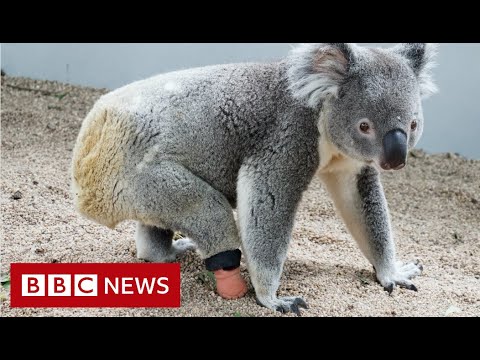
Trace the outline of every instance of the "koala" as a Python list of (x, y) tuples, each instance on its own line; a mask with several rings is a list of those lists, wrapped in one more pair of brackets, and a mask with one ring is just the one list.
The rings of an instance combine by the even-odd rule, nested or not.
[[(301, 297), (276, 297), (286, 257), (298, 204), (314, 176), (320, 177), (353, 238), (374, 268), (379, 283), (390, 293), (398, 286), (417, 291), (411, 279), (421, 274), (422, 266), (417, 262), (398, 262), (392, 234), (390, 216), (380, 177), (382, 171), (402, 169), (406, 164), (408, 151), (421, 139), (424, 123), (421, 101), (437, 91), (432, 76), (436, 45), (420, 43), (401, 44), (388, 49), (363, 47), (345, 43), (300, 44), (282, 60), (269, 63), (246, 63), (211, 66), (168, 73), (130, 84), (105, 95), (98, 100), (84, 120), (73, 152), (72, 173), (72, 189), (75, 206), (85, 217), (111, 228), (126, 219), (138, 222), (135, 237), (138, 258), (154, 262), (174, 262), (178, 254), (195, 248), (209, 270), (237, 268), (240, 264), (240, 255), (244, 255), (258, 304), (273, 310), (298, 313), (308, 305)], [(172, 242), (173, 231), (179, 231), (189, 238)]]

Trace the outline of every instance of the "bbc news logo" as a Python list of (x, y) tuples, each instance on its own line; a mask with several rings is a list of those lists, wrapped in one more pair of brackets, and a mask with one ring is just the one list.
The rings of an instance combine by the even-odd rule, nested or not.
[[(98, 290), (97, 285), (98, 283), (98, 276), (95, 274), (82, 274), (78, 275), (60, 274), (51, 274), (47, 275), (39, 274), (22, 274), (22, 296), (72, 296), (72, 276), (73, 278), (73, 296), (98, 296)], [(48, 289), (46, 285), (44, 285), (48, 283)]]
[(32, 264), (13, 263), (11, 267), (11, 307), (180, 307), (180, 264)]

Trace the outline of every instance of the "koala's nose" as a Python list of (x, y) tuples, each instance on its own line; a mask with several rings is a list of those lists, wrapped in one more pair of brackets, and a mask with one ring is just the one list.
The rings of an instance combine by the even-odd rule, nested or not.
[(403, 130), (397, 129), (391, 131), (386, 134), (383, 140), (384, 158), (381, 165), (384, 170), (398, 170), (402, 168), (406, 165), (407, 149), (407, 135)]

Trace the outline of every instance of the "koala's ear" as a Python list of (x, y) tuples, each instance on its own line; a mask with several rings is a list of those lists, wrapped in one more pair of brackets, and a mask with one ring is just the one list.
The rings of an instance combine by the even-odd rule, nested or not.
[(402, 56), (408, 60), (411, 67), (416, 75), (417, 75), (420, 88), (421, 97), (426, 98), (436, 93), (438, 89), (434, 82), (432, 71), (436, 64), (435, 59), (437, 52), (438, 45), (430, 43), (406, 43), (397, 45), (393, 49), (394, 52)]
[(305, 102), (310, 108), (317, 108), (329, 94), (337, 96), (339, 89), (345, 80), (351, 68), (355, 61), (355, 45), (344, 43), (318, 43), (316, 44), (303, 44), (293, 49), (287, 59), (288, 69), (287, 73), (289, 84), (289, 88), (295, 98)]

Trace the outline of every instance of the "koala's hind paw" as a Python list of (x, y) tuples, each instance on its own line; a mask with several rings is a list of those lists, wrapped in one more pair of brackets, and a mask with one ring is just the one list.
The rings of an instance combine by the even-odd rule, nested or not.
[(419, 291), (416, 287), (410, 280), (415, 277), (421, 274), (423, 270), (423, 266), (417, 261), (407, 263), (397, 262), (395, 272), (392, 274), (382, 276), (377, 274), (378, 280), (387, 292), (391, 294), (396, 286), (399, 286), (406, 289), (414, 291)]
[(172, 247), (173, 247), (176, 254), (180, 254), (190, 250), (196, 250), (197, 248), (196, 244), (190, 239), (188, 238), (182, 238), (178, 240), (177, 240), (172, 243)]
[(140, 258), (150, 262), (169, 263), (176, 262), (178, 257), (190, 250), (196, 250), (197, 247), (193, 241), (187, 238), (183, 238), (172, 242), (171, 248), (166, 252), (161, 252), (152, 255), (148, 254), (140, 257)]
[(174, 241), (173, 241), (170, 254), (169, 253), (168, 259), (167, 257), (168, 262), (175, 262), (177, 259), (177, 257), (188, 251), (192, 250), (193, 251), (197, 249), (196, 245), (191, 239), (187, 238), (181, 238), (181, 239)]
[(292, 312), (296, 314), (297, 316), (301, 316), (300, 308), (308, 309), (308, 305), (302, 298), (298, 297), (283, 297), (281, 298), (277, 298), (269, 300), (261, 300), (257, 299), (257, 304), (282, 313), (287, 313)]

